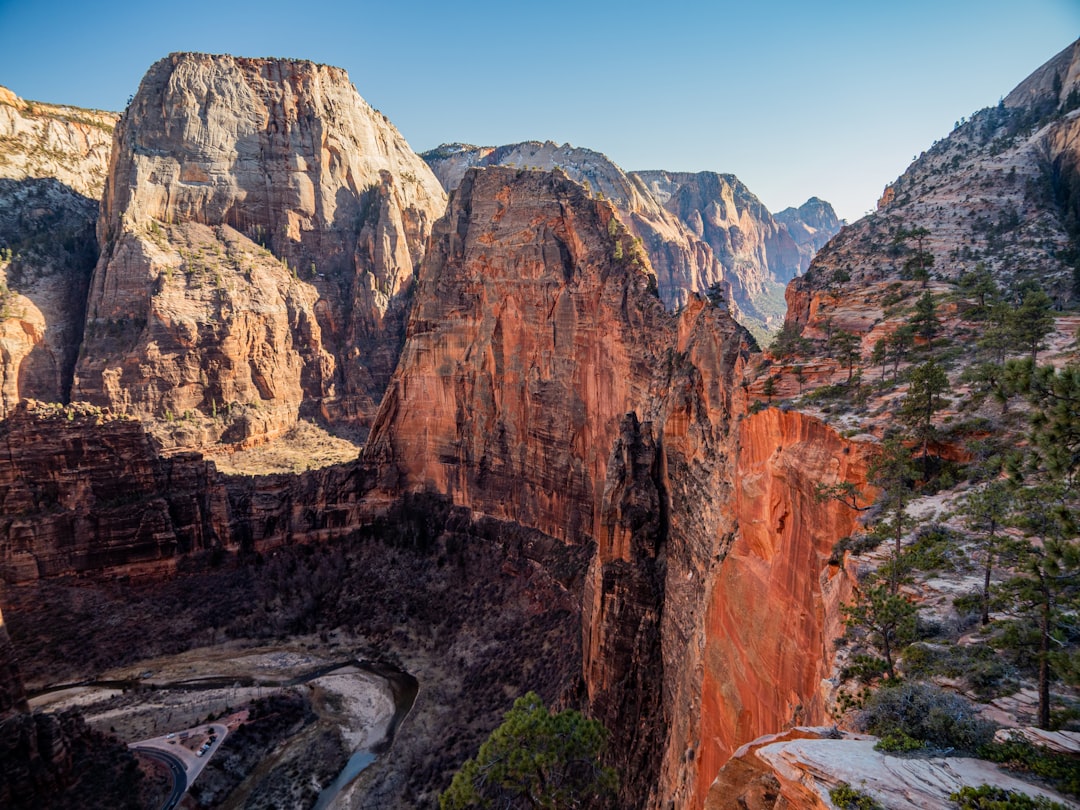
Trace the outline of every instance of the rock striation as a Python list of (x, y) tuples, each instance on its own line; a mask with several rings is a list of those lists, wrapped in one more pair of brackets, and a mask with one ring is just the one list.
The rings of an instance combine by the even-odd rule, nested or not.
[[(876, 211), (844, 229), (818, 253), (807, 273), (788, 288), (789, 322), (817, 331), (830, 313), (828, 290), (840, 276), (845, 290), (869, 291), (865, 303), (878, 308), (887, 283), (911, 278), (910, 262), (917, 253), (925, 253), (931, 277), (950, 282), (981, 266), (988, 270), (1005, 289), (1025, 280), (1037, 280), (1062, 304), (1076, 296), (1074, 257), (1080, 245), (1078, 197), (1074, 189), (1080, 188), (1080, 49), (1075, 43), (1056, 56), (992, 108), (979, 110), (917, 158), (897, 180), (889, 185)], [(903, 235), (924, 228), (923, 236)]]
[(669, 307), (683, 306), (691, 292), (719, 291), (735, 315), (750, 327), (775, 330), (782, 319), (782, 284), (806, 269), (815, 251), (840, 229), (830, 205), (814, 198), (798, 209), (788, 209), (775, 218), (735, 176), (704, 172), (696, 174), (659, 171), (624, 172), (601, 152), (548, 142), (527, 142), (499, 147), (477, 147), (466, 144), (446, 144), (422, 155), (448, 190), (457, 187), (468, 168), (498, 165), (548, 170), (558, 167), (595, 194), (612, 202), (621, 221), (641, 240), (658, 277), (661, 297)]
[(400, 351), (404, 316), (415, 272), (433, 222), (443, 211), (446, 198), (436, 179), (390, 123), (360, 98), (343, 70), (308, 62), (175, 53), (151, 67), (117, 129), (98, 230), (103, 249), (90, 289), (85, 332), (72, 395), (119, 412), (159, 421), (188, 412), (201, 421), (206, 441), (243, 441), (274, 435), (294, 425), (299, 413), (366, 430)]
[(527, 142), (499, 147), (478, 147), (466, 144), (443, 145), (422, 155), (448, 191), (459, 185), (468, 169), (474, 167), (505, 166), (523, 169), (549, 171), (558, 168), (598, 197), (610, 201), (623, 225), (642, 242), (658, 281), (660, 296), (669, 309), (686, 304), (692, 292), (702, 292), (725, 281), (722, 271), (708, 247), (689, 233), (632, 175), (628, 175), (605, 155), (596, 151), (548, 142)]
[(356, 495), (368, 489), (370, 476), (354, 465), (331, 466), (297, 476), (285, 475), (225, 477), (196, 452), (162, 455), (146, 428), (136, 419), (108, 417), (88, 406), (45, 407), (24, 402), (0, 427), (0, 581), (11, 583), (96, 571), (122, 571), (135, 576), (161, 576), (172, 572), (181, 558), (197, 552), (231, 551), (262, 552), (290, 542), (316, 542), (348, 534), (368, 520)]
[(798, 209), (789, 208), (774, 217), (755, 195), (733, 175), (710, 172), (680, 173), (661, 171), (642, 171), (632, 175), (643, 181), (653, 195), (698, 238), (710, 246), (731, 285), (731, 293), (739, 309), (774, 332), (783, 320), (782, 286), (806, 270), (813, 256), (839, 229), (839, 222), (828, 203), (814, 197)]
[(24, 101), (0, 86), (0, 418), (8, 414), (21, 399), (30, 398), (58, 402), (67, 400), (82, 328), (89, 277), (98, 255), (95, 227), (116, 118), (115, 114)]
[(867, 470), (875, 445), (844, 439), (829, 426), (808, 414), (769, 408), (740, 421), (733, 507), (739, 531), (710, 583), (705, 610), (706, 662), (696, 736), (695, 781), (675, 796), (686, 807), (701, 807), (716, 772), (738, 746), (759, 736), (796, 725), (826, 723), (831, 717), (829, 678), (833, 675), (834, 641), (843, 635), (842, 605), (851, 600), (852, 577), (831, 559), (834, 541), (855, 531), (857, 512), (836, 502), (817, 499), (817, 484), (850, 481), (866, 492)]

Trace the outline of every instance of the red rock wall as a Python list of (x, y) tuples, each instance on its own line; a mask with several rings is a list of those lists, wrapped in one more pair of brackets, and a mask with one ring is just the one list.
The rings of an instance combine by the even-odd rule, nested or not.
[(734, 508), (739, 530), (710, 587), (705, 619), (707, 636), (695, 784), (682, 807), (700, 808), (717, 771), (737, 747), (760, 736), (799, 724), (819, 724), (827, 721), (823, 680), (831, 676), (832, 641), (842, 633), (839, 606), (850, 595), (850, 582), (840, 569), (827, 563), (835, 541), (855, 530), (857, 513), (835, 501), (820, 501), (815, 497), (816, 485), (844, 480), (865, 484), (868, 459), (873, 447), (842, 439), (830, 426), (799, 412), (769, 409), (743, 419), (739, 427), (739, 451), (735, 475)]

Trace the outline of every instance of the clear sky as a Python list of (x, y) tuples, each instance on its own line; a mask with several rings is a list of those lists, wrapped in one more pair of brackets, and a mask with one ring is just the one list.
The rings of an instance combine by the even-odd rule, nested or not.
[(143, 1), (0, 0), (0, 83), (29, 99), (121, 110), (151, 63), (177, 50), (304, 58), (345, 67), (362, 96), (389, 117), (418, 152), (452, 140), (494, 145), (532, 139), (572, 143), (605, 152), (625, 169), (712, 170), (737, 174), (774, 212), (816, 195), (832, 202), (840, 216), (853, 221), (873, 207), (884, 185), (900, 174), (915, 155), (949, 132), (957, 119), (996, 102), (1028, 74), (1080, 36), (1080, 0), (739, 0), (666, 0), (650, 2), (594, 0), (398, 2), (391, 0), (269, 0), (235, 3), (218, 0)]

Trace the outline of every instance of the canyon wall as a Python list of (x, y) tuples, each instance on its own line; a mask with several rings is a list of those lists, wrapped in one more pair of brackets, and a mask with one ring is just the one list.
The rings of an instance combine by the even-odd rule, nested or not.
[(700, 741), (693, 785), (687, 786), (686, 807), (701, 807), (718, 769), (738, 746), (758, 737), (798, 725), (824, 724), (831, 719), (828, 711), (834, 640), (844, 634), (840, 605), (850, 601), (852, 581), (839, 565), (829, 563), (835, 541), (855, 531), (858, 512), (834, 500), (818, 500), (816, 485), (849, 481), (867, 493), (867, 469), (876, 445), (843, 439), (834, 429), (807, 414), (770, 408), (743, 419), (739, 425), (739, 447), (733, 504), (739, 530), (712, 584), (704, 607), (707, 643), (698, 732)]
[(474, 167), (502, 166), (541, 171), (562, 170), (571, 179), (583, 185), (590, 193), (610, 202), (623, 225), (641, 241), (657, 278), (660, 297), (670, 309), (686, 304), (692, 292), (704, 292), (716, 283), (725, 286), (731, 283), (706, 244), (691, 234), (678, 219), (665, 209), (633, 175), (628, 175), (604, 154), (588, 149), (537, 141), (494, 147), (478, 147), (466, 144), (447, 144), (422, 155), (448, 191), (457, 188), (468, 170)]
[(436, 179), (388, 121), (359, 97), (343, 70), (307, 62), (176, 53), (152, 66), (118, 126), (97, 232), (104, 249), (93, 276), (73, 396), (124, 413), (160, 421), (185, 412), (202, 421), (201, 443), (272, 436), (293, 426), (300, 412), (366, 431), (397, 358), (413, 276), (434, 220), (442, 214), (446, 199)]
[(298, 475), (222, 476), (196, 452), (161, 455), (145, 427), (135, 419), (108, 417), (90, 405), (60, 407), (23, 403), (0, 427), (0, 582), (16, 583), (80, 573), (102, 571), (152, 577), (170, 574), (182, 558), (196, 552), (232, 551), (261, 552), (294, 542), (315, 542), (348, 535), (369, 521), (370, 513), (359, 496), (370, 486), (371, 475), (360, 465), (331, 466)]
[(82, 328), (89, 278), (98, 254), (95, 227), (116, 118), (115, 114), (25, 101), (0, 86), (0, 419), (10, 413), (20, 400), (30, 398), (58, 402), (68, 399)]

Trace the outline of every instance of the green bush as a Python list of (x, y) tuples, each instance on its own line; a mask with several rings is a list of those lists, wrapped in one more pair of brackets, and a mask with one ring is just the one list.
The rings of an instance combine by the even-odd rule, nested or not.
[(950, 800), (956, 802), (961, 810), (1067, 810), (1065, 806), (1041, 796), (1034, 797), (985, 784), (976, 788), (966, 787), (950, 795)]
[(834, 805), (841, 810), (882, 810), (881, 805), (868, 795), (851, 787), (847, 782), (841, 782), (838, 786), (830, 790), (829, 795)]
[(977, 644), (962, 646), (947, 644), (935, 645), (918, 643), (910, 646), (904, 652), (904, 671), (907, 676), (916, 679), (928, 679), (939, 676), (955, 679), (962, 678), (970, 689), (981, 699), (991, 699), (1015, 691), (1016, 683), (1012, 670), (1004, 659), (987, 645)]
[(886, 733), (875, 746), (875, 750), (887, 753), (905, 753), (922, 749), (926, 746), (922, 741), (912, 738), (901, 729), (895, 729)]
[(977, 752), (980, 757), (1002, 765), (1009, 769), (1032, 774), (1049, 780), (1057, 790), (1075, 796), (1080, 796), (1080, 757), (1054, 752), (1044, 747), (1033, 745), (1022, 738), (1014, 737), (1006, 742), (990, 741)]
[(928, 683), (908, 682), (879, 689), (870, 696), (858, 720), (862, 730), (881, 737), (898, 731), (933, 748), (973, 752), (992, 741), (995, 725), (979, 717), (973, 704), (962, 697)]

